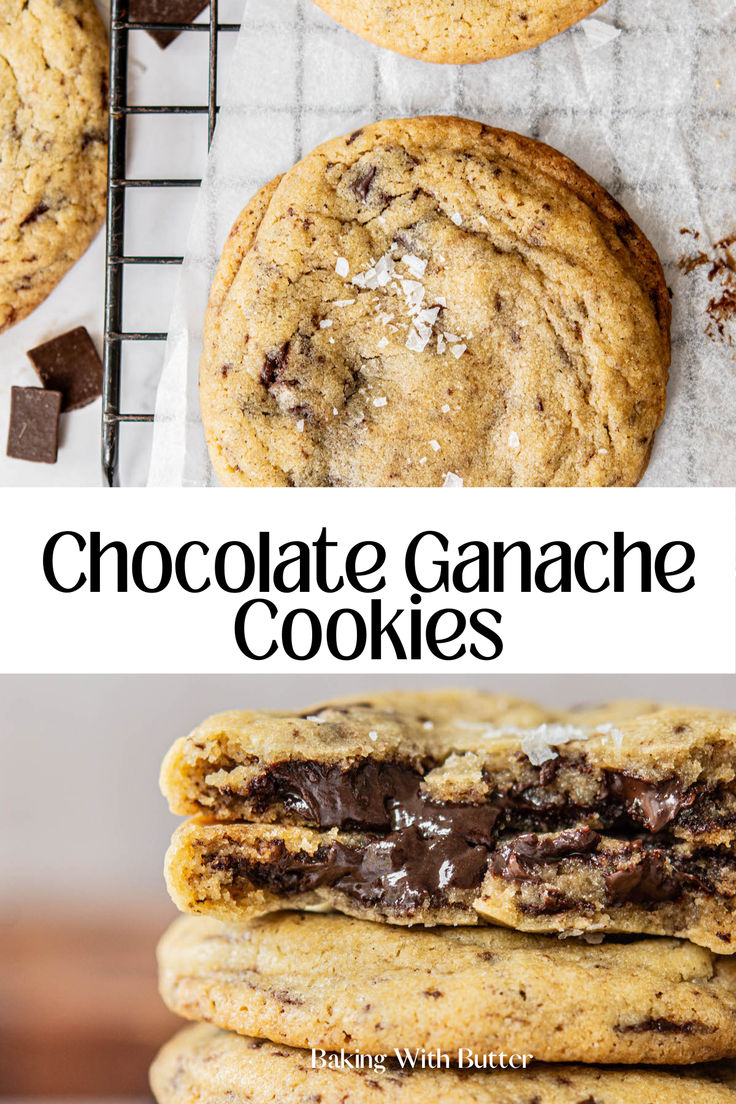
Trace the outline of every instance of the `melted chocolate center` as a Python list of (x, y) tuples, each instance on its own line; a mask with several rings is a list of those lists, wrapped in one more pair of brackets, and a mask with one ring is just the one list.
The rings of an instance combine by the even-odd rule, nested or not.
[[(321, 846), (313, 855), (282, 850), (268, 862), (253, 863), (234, 857), (211, 857), (213, 866), (226, 867), (246, 875), (252, 883), (288, 897), (322, 887), (333, 887), (362, 904), (409, 915), (423, 906), (448, 904), (454, 890), (477, 890), (491, 861), (494, 873), (513, 880), (536, 880), (533, 865), (570, 856), (592, 857), (602, 837), (588, 827), (573, 827), (552, 839), (540, 839), (533, 831), (497, 847), (498, 834), (523, 831), (531, 825), (540, 831), (556, 831), (593, 811), (606, 827), (616, 826), (634, 834), (661, 832), (698, 795), (696, 790), (684, 795), (677, 780), (655, 784), (621, 773), (609, 772), (593, 809), (582, 809), (554, 787), (556, 771), (542, 770), (533, 787), (490, 796), (485, 804), (434, 801), (421, 790), (423, 773), (409, 764), (366, 759), (353, 766), (294, 760), (274, 764), (251, 784), (248, 794), (256, 814), (280, 804), (285, 811), (321, 828), (356, 829), (376, 837), (357, 847), (335, 842)], [(675, 900), (691, 880), (687, 874), (668, 874), (656, 855), (605, 877), (611, 903)], [(546, 912), (562, 908), (562, 895), (550, 892), (555, 899), (548, 902)]]
[(304, 892), (323, 886), (332, 886), (365, 905), (409, 913), (424, 905), (440, 905), (447, 902), (448, 890), (476, 889), (482, 881), (494, 843), (494, 829), (505, 803), (467, 804), (436, 802), (421, 792), (422, 774), (408, 766), (370, 760), (349, 771), (327, 764), (288, 762), (276, 765), (250, 790), (257, 810), (279, 801), (287, 811), (309, 818), (321, 827), (357, 828), (385, 834), (358, 848), (335, 842), (319, 850), (314, 857), (284, 854), (280, 860), (249, 871), (250, 880), (278, 892)]

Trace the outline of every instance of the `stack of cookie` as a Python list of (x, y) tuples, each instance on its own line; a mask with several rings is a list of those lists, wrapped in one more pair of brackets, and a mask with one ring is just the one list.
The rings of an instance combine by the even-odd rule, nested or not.
[(466, 1101), (493, 1104), (664, 1104), (669, 1101), (736, 1102), (736, 1090), (723, 1061), (736, 1054), (736, 715), (627, 702), (561, 714), (527, 702), (478, 693), (383, 694), (328, 704), (299, 714), (236, 712), (213, 717), (172, 748), (162, 768), (162, 787), (174, 812), (192, 816), (174, 835), (165, 870), (172, 898), (188, 914), (174, 923), (159, 947), (161, 993), (172, 1011), (209, 1025), (186, 1029), (162, 1050), (151, 1073), (158, 1102), (225, 1097), (256, 1102)]

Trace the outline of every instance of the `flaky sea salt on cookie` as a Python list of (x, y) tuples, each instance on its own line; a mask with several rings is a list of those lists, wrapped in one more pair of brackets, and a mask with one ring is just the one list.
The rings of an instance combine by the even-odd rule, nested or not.
[(226, 486), (422, 486), (465, 485), (590, 486), (635, 484), (645, 469), (664, 408), (669, 358), (669, 299), (658, 257), (642, 233), (606, 192), (564, 155), (527, 138), (455, 117), (431, 117), (379, 122), (321, 146), (251, 200), (230, 234), (211, 290), (199, 376), (202, 415), (213, 467)]

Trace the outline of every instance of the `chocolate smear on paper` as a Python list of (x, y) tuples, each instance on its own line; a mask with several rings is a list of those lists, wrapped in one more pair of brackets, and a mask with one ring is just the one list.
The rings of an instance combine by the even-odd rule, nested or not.
[[(715, 242), (710, 252), (700, 249), (693, 254), (683, 255), (678, 262), (678, 266), (687, 276), (700, 267), (706, 267), (709, 282), (715, 285), (715, 292), (708, 301), (705, 311), (708, 320), (705, 331), (706, 335), (713, 340), (733, 347), (736, 343), (736, 260), (733, 250), (736, 240), (736, 233)], [(687, 228), (682, 228), (680, 234), (691, 236), (695, 242), (699, 242), (700, 234)]]

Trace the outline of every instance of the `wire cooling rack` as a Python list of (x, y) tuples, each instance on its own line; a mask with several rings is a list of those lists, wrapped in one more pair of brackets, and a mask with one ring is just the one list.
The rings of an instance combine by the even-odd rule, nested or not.
[[(121, 403), (125, 371), (134, 371), (140, 356), (135, 357), (124, 367), (123, 349), (127, 343), (159, 343), (162, 352), (167, 333), (124, 328), (125, 270), (130, 266), (174, 266), (182, 264), (182, 255), (144, 255), (136, 250), (125, 253), (126, 210), (133, 189), (190, 189), (199, 187), (200, 178), (189, 178), (128, 176), (128, 147), (129, 121), (135, 116), (162, 116), (170, 120), (181, 115), (207, 116), (207, 149), (212, 140), (218, 109), (218, 60), (219, 34), (238, 32), (240, 23), (219, 23), (218, 18), (218, 0), (210, 0), (208, 21), (191, 23), (137, 22), (129, 17), (129, 0), (111, 0), (109, 149), (106, 246), (106, 277), (103, 372), (102, 435), (102, 462), (104, 479), (110, 487), (120, 483), (121, 427), (126, 424), (153, 423), (153, 410), (122, 410)], [(207, 103), (198, 105), (174, 104), (137, 104), (129, 102), (130, 32), (155, 30), (208, 35), (208, 70)]]

